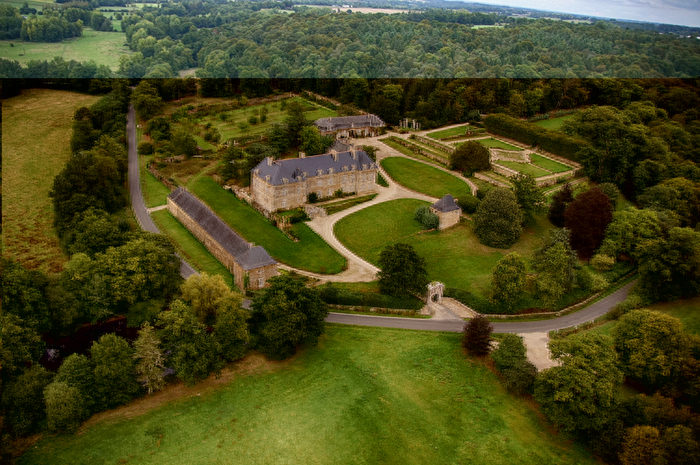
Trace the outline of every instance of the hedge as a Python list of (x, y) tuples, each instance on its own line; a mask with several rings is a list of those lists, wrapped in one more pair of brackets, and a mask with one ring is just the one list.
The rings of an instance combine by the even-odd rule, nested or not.
[(503, 114), (495, 114), (487, 116), (483, 121), (488, 132), (512, 139), (533, 146), (538, 146), (543, 150), (563, 157), (573, 161), (579, 161), (576, 154), (579, 150), (588, 144), (585, 140), (567, 135), (557, 131), (553, 131)]

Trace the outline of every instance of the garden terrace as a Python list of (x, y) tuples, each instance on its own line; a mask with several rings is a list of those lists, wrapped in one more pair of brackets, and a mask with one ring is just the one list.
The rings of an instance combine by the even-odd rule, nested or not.
[(549, 171), (553, 173), (557, 173), (569, 171), (574, 168), (548, 158), (533, 152), (530, 154), (531, 162), (532, 164)]
[(561, 131), (561, 128), (566, 121), (574, 117), (573, 113), (568, 115), (552, 118), (541, 119), (532, 123), (535, 124), (546, 129), (556, 131)]
[(511, 151), (522, 151), (523, 149), (507, 143), (501, 141), (493, 138), (486, 139), (481, 139), (477, 140), (477, 142), (489, 148), (496, 148)]
[(422, 147), (410, 141), (393, 136), (379, 141), (408, 156), (419, 160), (423, 160), (432, 163), (436, 163), (445, 167), (449, 165), (449, 157), (439, 155), (434, 151), (430, 149)]
[(494, 164), (501, 165), (524, 174), (528, 174), (536, 178), (552, 174), (552, 173), (536, 166), (532, 164), (526, 163), (513, 162), (509, 161), (500, 160), (496, 162), (491, 162)]

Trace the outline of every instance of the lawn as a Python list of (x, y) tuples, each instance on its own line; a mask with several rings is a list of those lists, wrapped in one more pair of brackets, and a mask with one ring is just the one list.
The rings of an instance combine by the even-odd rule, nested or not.
[(570, 114), (556, 118), (552, 118), (540, 120), (532, 123), (547, 129), (559, 131), (562, 126), (564, 122), (572, 118), (573, 118), (574, 114)]
[(397, 151), (407, 156), (415, 159), (424, 161), (432, 164), (436, 164), (442, 166), (447, 167), (447, 164), (437, 160), (432, 159), (420, 154), (414, 152), (407, 147), (401, 145), (395, 142), (388, 138), (379, 140), (383, 143)]
[[(496, 375), (479, 363), (465, 358), (461, 351), (459, 334), (329, 325), (318, 347), (308, 349), (294, 359), (283, 362), (268, 362), (256, 354), (225, 369), (222, 383), (211, 380), (190, 390), (176, 386), (167, 389), (181, 393), (179, 398), (150, 409), (144, 408), (129, 414), (129, 406), (109, 413), (76, 435), (47, 437), (20, 457), (17, 464), (101, 464), (106, 463), (173, 464), (235, 463), (246, 464), (476, 464), (596, 464), (595, 458), (580, 445), (554, 433), (529, 402), (506, 392)], [(151, 398), (167, 397), (167, 391)]]
[[(53, 5), (55, 4), (54, 0), (26, 0), (26, 2), (30, 8), (34, 8), (40, 11), (47, 5)], [(25, 1), (23, 0), (1, 0), (0, 4), (4, 4), (12, 6), (18, 9), (24, 5)]]
[(490, 288), (492, 270), (502, 257), (511, 252), (517, 252), (527, 260), (539, 245), (541, 239), (552, 227), (545, 217), (538, 217), (534, 227), (525, 228), (520, 240), (510, 249), (496, 249), (480, 244), (473, 232), (471, 222), (462, 222), (457, 226), (441, 231), (423, 232), (420, 223), (413, 218), (416, 208), (427, 203), (414, 199), (402, 199), (382, 203), (369, 207), (346, 217), (336, 223), (334, 231), (338, 239), (353, 252), (377, 266), (380, 252), (387, 246), (400, 242), (411, 244), (425, 261), (429, 279), (441, 281), (447, 286), (471, 291), (483, 296), (487, 296)]
[[(65, 61), (75, 60), (81, 62), (92, 60), (98, 65), (107, 65), (113, 72), (118, 69), (120, 56), (132, 53), (125, 44), (126, 37), (123, 33), (96, 31), (84, 26), (82, 37), (66, 40), (56, 43), (23, 42), (19, 40), (0, 40), (0, 57), (11, 60), (19, 61), (25, 67), (30, 60), (50, 60), (57, 56), (62, 57)], [(10, 47), (10, 43), (14, 43), (14, 47)]]
[(153, 156), (149, 156), (139, 155), (140, 173), (140, 181), (142, 193), (147, 208), (150, 208), (167, 204), (167, 196), (172, 192), (146, 169), (147, 165), (153, 158)]
[(524, 174), (528, 174), (536, 178), (538, 177), (550, 175), (551, 173), (540, 168), (534, 165), (527, 163), (522, 163), (499, 160), (496, 163), (511, 169), (515, 170)]
[(295, 242), (290, 239), (268, 221), (258, 212), (242, 201), (236, 198), (234, 194), (221, 188), (215, 181), (208, 176), (201, 176), (189, 184), (190, 191), (206, 203), (224, 221), (248, 241), (264, 247), (273, 258), (290, 266), (312, 272), (334, 274), (341, 272), (346, 264), (346, 260), (333, 249), (319, 236), (304, 223), (297, 223), (291, 228), (300, 241)]
[(535, 153), (530, 154), (532, 164), (540, 167), (555, 173), (563, 172), (572, 170), (573, 168)]
[(47, 272), (60, 272), (68, 258), (63, 254), (53, 227), (53, 206), (48, 194), (53, 184), (54, 177), (63, 169), (70, 156), (70, 142), (73, 113), (80, 107), (92, 105), (101, 97), (57, 90), (32, 89), (23, 91), (21, 95), (2, 101), (3, 138), (2, 142), (3, 160), (2, 239), (3, 255), (21, 263), (29, 269), (37, 269)]
[(233, 286), (233, 276), (205, 247), (199, 240), (195, 237), (166, 209), (151, 213), (151, 217), (158, 227), (161, 232), (172, 239), (179, 253), (185, 258), (187, 262), (198, 270), (211, 275), (221, 275), (225, 281)]
[(495, 148), (512, 151), (522, 151), (523, 149), (492, 138), (487, 139), (479, 139), (476, 141), (487, 147), (491, 148)]
[(471, 190), (469, 185), (462, 180), (452, 175), (427, 164), (400, 157), (389, 157), (381, 160), (381, 164), (384, 169), (391, 178), (398, 183), (408, 188), (436, 198), (441, 198), (446, 194), (451, 194), (454, 198), (461, 199), (471, 195)]
[(460, 126), (443, 130), (432, 132), (427, 134), (428, 137), (438, 140), (445, 138), (457, 136), (466, 134), (466, 131), (471, 127), (468, 125)]

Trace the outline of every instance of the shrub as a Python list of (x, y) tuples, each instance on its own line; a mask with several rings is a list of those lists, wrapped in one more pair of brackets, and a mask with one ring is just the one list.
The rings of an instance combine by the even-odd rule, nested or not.
[(637, 294), (630, 294), (625, 300), (615, 305), (607, 314), (607, 319), (615, 320), (619, 318), (632, 310), (638, 309), (644, 306), (644, 302), (642, 298)]
[(488, 148), (476, 141), (469, 141), (457, 146), (450, 158), (450, 168), (454, 170), (470, 173), (477, 171), (486, 170), (490, 169), (490, 156)]
[(4, 419), (12, 428), (15, 434), (20, 435), (29, 433), (37, 429), (40, 423), (45, 417), (45, 404), (43, 400), (43, 392), (46, 386), (52, 381), (53, 373), (36, 364), (9, 383), (3, 386), (2, 401), (5, 414)]
[(137, 152), (142, 155), (152, 155), (154, 152), (154, 146), (151, 142), (145, 141), (143, 141), (139, 143), (137, 148)]
[(413, 217), (422, 224), (424, 229), (437, 229), (439, 225), (439, 218), (435, 214), (431, 212), (429, 206), (423, 205), (417, 208)]
[(78, 389), (63, 382), (55, 381), (47, 386), (44, 392), (46, 407), (48, 429), (52, 432), (57, 433), (72, 433), (77, 429), (83, 416), (83, 400)]
[(317, 193), (313, 192), (312, 192), (308, 194), (308, 202), (311, 203), (315, 203), (318, 201), (318, 197)]
[(533, 392), (534, 385), (537, 375), (537, 370), (535, 366), (526, 359), (517, 362), (512, 366), (503, 370), (502, 372), (504, 384), (508, 390), (518, 394), (528, 394)]
[(493, 358), (496, 368), (500, 371), (513, 367), (519, 362), (526, 360), (526, 349), (523, 343), (522, 338), (514, 334), (505, 334), (500, 341), (498, 347), (492, 352), (491, 357)]
[(522, 231), (522, 213), (514, 193), (510, 189), (502, 188), (492, 188), (478, 206), (474, 223), (475, 233), (481, 243), (492, 247), (503, 248), (509, 248), (518, 240)]
[(289, 218), (290, 223), (293, 224), (310, 220), (309, 216), (308, 216), (304, 210), (300, 209), (297, 209)]
[(599, 253), (593, 256), (590, 261), (591, 266), (598, 271), (608, 271), (612, 268), (615, 263), (615, 258), (604, 254)]
[(482, 315), (478, 315), (465, 324), (463, 331), (462, 347), (466, 349), (471, 355), (478, 356), (483, 356), (489, 354), (491, 340), (492, 326), (486, 317)]
[(479, 204), (479, 199), (473, 196), (469, 195), (462, 198), (458, 199), (457, 203), (462, 210), (466, 213), (470, 214), (474, 214)]
[(251, 115), (248, 119), (248, 123), (252, 125), (254, 125), (258, 123), (258, 117), (254, 115)]

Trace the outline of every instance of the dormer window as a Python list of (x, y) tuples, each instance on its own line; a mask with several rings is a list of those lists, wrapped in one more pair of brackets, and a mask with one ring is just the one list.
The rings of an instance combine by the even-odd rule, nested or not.
[(348, 166), (346, 165), (345, 164), (342, 168), (342, 171), (346, 171), (348, 170)]
[(333, 174), (334, 170), (333, 168), (329, 168), (328, 171), (329, 174)]
[(320, 175), (318, 176), (322, 175), (322, 171), (321, 169), (317, 169), (317, 175)]

